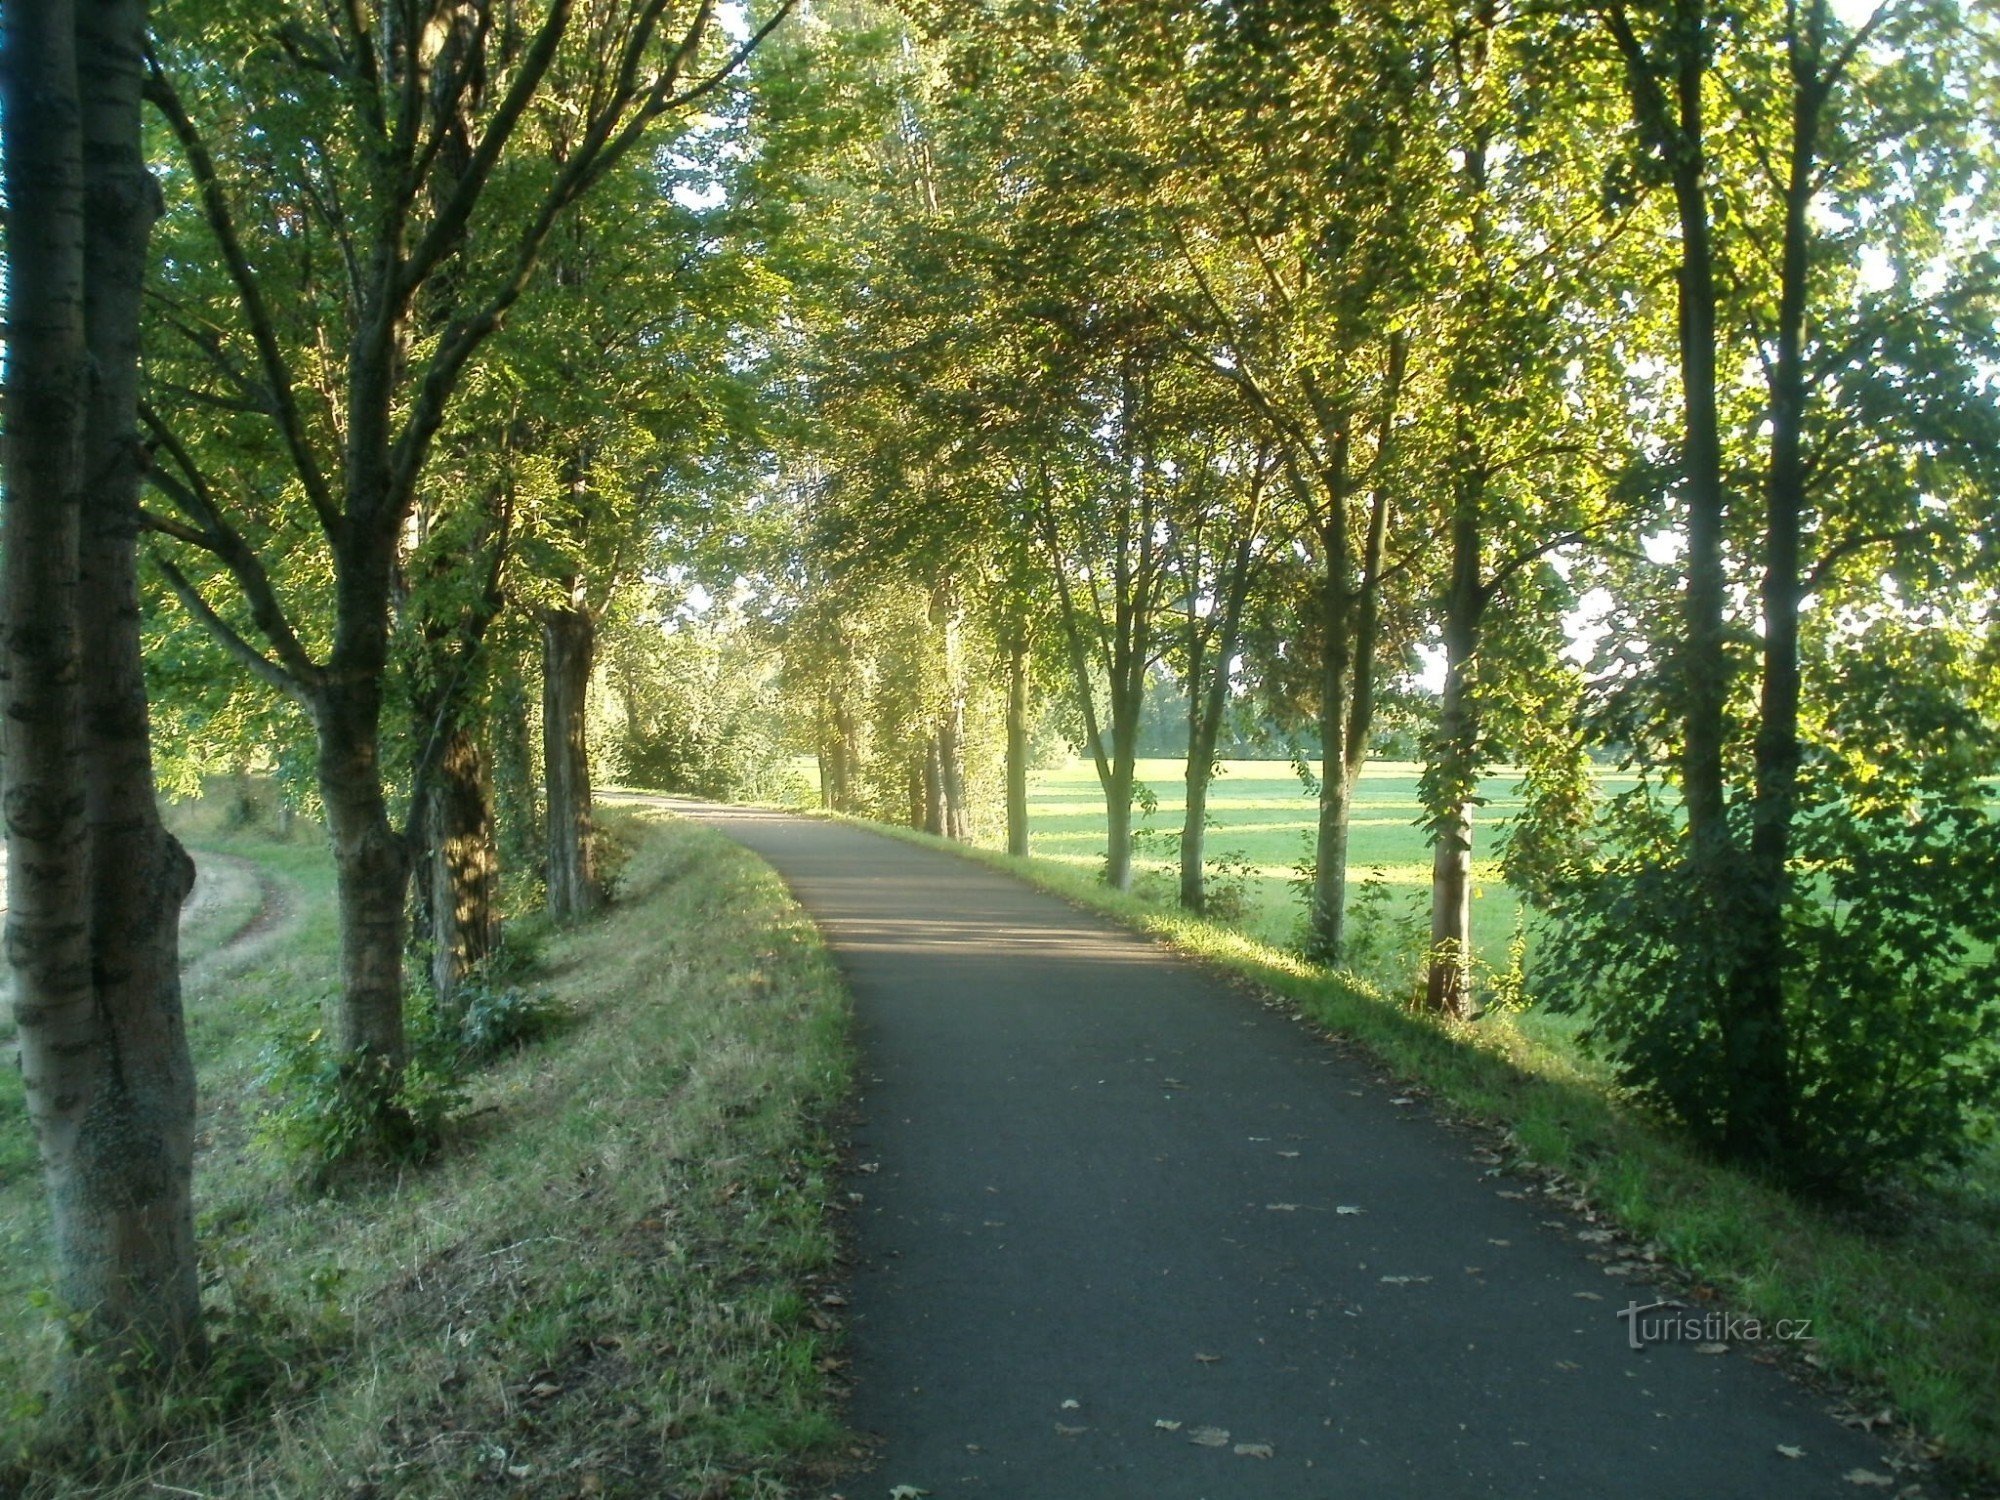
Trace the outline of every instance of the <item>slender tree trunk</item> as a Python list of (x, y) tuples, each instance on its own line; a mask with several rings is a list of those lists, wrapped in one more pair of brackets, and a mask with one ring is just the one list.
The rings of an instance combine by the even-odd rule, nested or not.
[(921, 831), (926, 827), (927, 793), (926, 781), (927, 757), (923, 752), (913, 753), (910, 760), (907, 775), (908, 827)]
[(947, 831), (940, 735), (934, 731), (926, 740), (923, 763), (924, 807), (923, 831), (942, 837)]
[(1028, 797), (1029, 722), (1028, 664), (1028, 645), (1025, 634), (1018, 634), (1009, 641), (1009, 685), (1006, 724), (1006, 780), (1007, 846), (1009, 855), (1024, 858), (1029, 854)]
[(1213, 746), (1202, 747), (1191, 744), (1185, 769), (1185, 805), (1179, 853), (1179, 901), (1182, 908), (1199, 913), (1206, 910), (1205, 867), (1205, 844), (1208, 794), (1212, 776)]
[[(1706, 896), (1712, 921), (1748, 926), (1752, 945), (1721, 964), (1718, 995), (1728, 1088), (1723, 1149), (1741, 1159), (1775, 1159), (1790, 1133), (1791, 1104), (1782, 1009), (1782, 935), (1769, 895), (1754, 890), (1760, 871), (1740, 869), (1738, 845), (1727, 824), (1724, 754), (1730, 667), (1725, 647), (1727, 583), (1723, 546), (1725, 503), (1717, 393), (1718, 326), (1710, 212), (1706, 193), (1702, 85), (1708, 67), (1700, 24), (1684, 45), (1675, 76), (1679, 137), (1673, 160), (1682, 254), (1679, 276), (1679, 331), (1684, 402), (1688, 558), (1679, 677), (1684, 700), (1683, 791), (1688, 815), (1691, 873)], [(1765, 685), (1782, 717), (1790, 698), (1791, 725), (1760, 733), (1759, 775), (1775, 789), (1790, 782), (1785, 739), (1795, 767), (1797, 530), (1796, 493), (1774, 460), (1766, 519), (1777, 524), (1767, 539), (1767, 630), (1780, 632), (1778, 658), (1790, 658)], [(1787, 441), (1796, 443), (1799, 406), (1774, 411), (1774, 457)], [(1789, 809), (1781, 819), (1768, 813), (1763, 852), (1777, 851), (1780, 883)], [(1782, 373), (1773, 383), (1781, 407), (1804, 391)], [(1789, 221), (1783, 254), (1803, 253), (1803, 219), (1796, 240)]]
[(596, 911), (603, 902), (596, 871), (585, 709), (594, 653), (594, 621), (584, 608), (571, 607), (546, 610), (542, 616), (544, 696), (543, 700), (545, 784), (547, 791), (547, 908), (552, 915), (567, 921)]
[(1431, 938), (1425, 1005), (1434, 1013), (1460, 1017), (1469, 1016), (1472, 1005), (1470, 970), (1472, 947), (1471, 906), (1471, 872), (1473, 845), (1473, 803), (1462, 787), (1472, 776), (1470, 749), (1476, 731), (1467, 680), (1468, 662), (1448, 657), (1440, 715), (1439, 744), (1443, 764), (1436, 769), (1452, 788), (1432, 822), (1433, 852)]
[(971, 821), (965, 782), (964, 731), (964, 704), (962, 696), (953, 698), (939, 732), (938, 746), (943, 825), (946, 836), (958, 842), (969, 842), (971, 838)]
[(1765, 567), (1761, 590), (1764, 622), (1760, 720), (1755, 746), (1755, 784), (1743, 948), (1736, 975), (1734, 1073), (1742, 1080), (1729, 1117), (1728, 1150), (1747, 1159), (1780, 1160), (1795, 1147), (1789, 1027), (1784, 1002), (1787, 953), (1784, 918), (1791, 887), (1789, 861), (1799, 768), (1801, 536), (1807, 486), (1803, 440), (1808, 390), (1804, 346), (1809, 267), (1810, 201), (1815, 164), (1820, 99), (1817, 82), (1796, 81), (1782, 249), (1777, 359), (1771, 372), (1771, 437), (1765, 488)]
[(494, 906), (498, 869), (484, 760), (474, 736), (460, 724), (448, 733), (426, 801), (425, 819), (432, 983), (440, 1005), (447, 1014), (457, 1014), (461, 980), (493, 951), (499, 932)]
[(1431, 823), (1433, 850), (1431, 943), (1424, 1005), (1434, 1013), (1465, 1018), (1471, 1011), (1473, 801), (1477, 787), (1478, 706), (1473, 699), (1471, 677), (1484, 605), (1482, 581), (1481, 510), (1485, 478), (1474, 450), (1476, 442), (1462, 416), (1459, 449), (1462, 454), (1454, 504), (1450, 577), (1445, 603), (1445, 675), (1432, 763), (1426, 778), (1435, 799)]
[(1347, 742), (1352, 645), (1349, 595), (1332, 570), (1340, 564), (1332, 557), (1330, 540), (1323, 544), (1328, 552), (1328, 575), (1322, 580), (1319, 624), (1323, 641), (1319, 715), (1322, 759), (1311, 908), (1308, 917), (1308, 956), (1323, 963), (1339, 963), (1343, 953), (1347, 854), (1351, 808)]

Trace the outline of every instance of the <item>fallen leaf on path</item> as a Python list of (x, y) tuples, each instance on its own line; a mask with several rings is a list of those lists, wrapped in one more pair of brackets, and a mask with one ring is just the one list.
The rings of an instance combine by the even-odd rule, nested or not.
[(1729, 1353), (1730, 1345), (1725, 1342), (1712, 1342), (1695, 1345), (1695, 1352), (1704, 1355), (1723, 1355)]
[(1847, 1483), (1859, 1486), (1884, 1488), (1893, 1487), (1895, 1481), (1892, 1477), (1861, 1468), (1855, 1468), (1846, 1472), (1842, 1477)]
[(1215, 1354), (1197, 1352), (1194, 1356), (1197, 1362), (1212, 1364), (1221, 1362), (1223, 1357)]
[(1183, 1424), (1180, 1420), (1166, 1419), (1156, 1419), (1153, 1424), (1155, 1428), (1171, 1432), (1180, 1430)]
[(1234, 1446), (1232, 1451), (1237, 1456), (1250, 1457), (1267, 1460), (1273, 1457), (1274, 1451), (1272, 1445), (1265, 1443), (1239, 1443)]
[(1299, 1205), (1295, 1203), (1272, 1203), (1266, 1205), (1267, 1211), (1288, 1212), (1293, 1212), (1297, 1210)]
[(1398, 1106), (1410, 1106), (1414, 1104), (1415, 1100), (1409, 1096), (1392, 1097), (1389, 1102), (1393, 1105)]
[(1080, 1408), (1080, 1403), (1074, 1399), (1065, 1399), (1060, 1404), (1060, 1408), (1064, 1410), (1076, 1410)]
[(1359, 1206), (1351, 1205), (1342, 1205), (1335, 1208), (1336, 1215), (1358, 1215), (1364, 1213), (1365, 1209)]
[(1055, 1429), (1058, 1435), (1071, 1436), (1082, 1434), (1088, 1430), (1087, 1426), (1073, 1426), (1057, 1423)]
[(1599, 1301), (1603, 1300), (1601, 1295), (1593, 1292), (1583, 1291), (1572, 1294), (1575, 1298), (1583, 1300)]
[(1398, 1285), (1405, 1285), (1426, 1283), (1432, 1280), (1431, 1276), (1392, 1275), (1380, 1277), (1380, 1281), (1385, 1284)]
[(1778, 1444), (1775, 1449), (1779, 1454), (1789, 1459), (1800, 1459), (1806, 1456), (1806, 1450), (1799, 1446), (1784, 1444)]
[(1202, 1426), (1191, 1429), (1188, 1434), (1189, 1441), (1194, 1444), (1207, 1447), (1221, 1447), (1228, 1444), (1230, 1435), (1228, 1430), (1210, 1426)]
[(931, 1493), (915, 1485), (899, 1484), (889, 1490), (890, 1500), (920, 1500)]
[(1296, 1151), (1281, 1150), (1274, 1153), (1280, 1157), (1288, 1159), (1294, 1159), (1300, 1157), (1300, 1152)]

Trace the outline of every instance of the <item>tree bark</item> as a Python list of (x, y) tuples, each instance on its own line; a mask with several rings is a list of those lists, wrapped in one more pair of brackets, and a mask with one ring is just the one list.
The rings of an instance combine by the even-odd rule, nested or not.
[(402, 963), (409, 864), (407, 847), (391, 826), (379, 765), (380, 679), (359, 675), (328, 684), (314, 702), (318, 746), (317, 777), (334, 853), (341, 948), (341, 986), (335, 1030), (337, 1047), (346, 1065), (380, 1070), (383, 1090), (391, 1093), (406, 1053), (402, 1006)]
[(1017, 634), (1009, 642), (1009, 683), (1006, 722), (1006, 791), (1007, 849), (1011, 856), (1025, 858), (1029, 855), (1028, 784), (1029, 735), (1028, 646), (1025, 634)]
[(543, 701), (545, 781), (547, 792), (547, 908), (557, 918), (570, 921), (596, 911), (603, 903), (596, 870), (585, 709), (594, 651), (594, 620), (580, 606), (548, 609), (542, 615), (544, 697)]
[(1116, 766), (1104, 789), (1106, 805), (1107, 827), (1105, 881), (1111, 888), (1122, 892), (1130, 890), (1132, 877), (1132, 810), (1134, 771), (1128, 760)]
[(1406, 337), (1398, 331), (1388, 338), (1383, 383), (1376, 417), (1368, 523), (1358, 569), (1349, 557), (1346, 512), (1349, 496), (1346, 422), (1343, 418), (1324, 481), (1327, 497), (1320, 542), (1324, 569), (1319, 619), (1324, 638), (1320, 721), (1323, 760), (1313, 900), (1309, 917), (1308, 956), (1325, 963), (1340, 963), (1344, 946), (1346, 870), (1354, 789), (1366, 761), (1374, 708), (1374, 683), (1384, 584), (1384, 567), (1392, 482), (1391, 450), (1407, 355)]
[[(1810, 212), (1823, 88), (1816, 61), (1796, 27), (1815, 23), (1795, 20), (1791, 43), (1794, 91), (1780, 271), (1777, 354), (1770, 373), (1770, 444), (1765, 482), (1765, 565), (1761, 593), (1764, 619), (1762, 673), (1744, 939), (1736, 976), (1734, 1075), (1742, 1080), (1730, 1110), (1726, 1149), (1748, 1159), (1779, 1160), (1793, 1148), (1793, 1085), (1784, 990), (1787, 950), (1784, 915), (1791, 892), (1790, 851), (1800, 760), (1799, 721), (1801, 688), (1799, 620), (1802, 597), (1802, 524), (1807, 490), (1804, 431), (1808, 386), (1805, 357), (1805, 330), (1810, 264)], [(1814, 5), (1814, 21), (1823, 23), (1824, 7)]]
[(455, 1014), (461, 1009), (459, 987), (465, 976), (492, 953), (499, 936), (495, 905), (498, 869), (484, 759), (470, 730), (461, 723), (448, 732), (426, 800), (425, 825), (427, 894), (433, 990), (444, 1013)]
[(1478, 705), (1474, 702), (1471, 679), (1486, 599), (1482, 577), (1481, 510), (1486, 476), (1464, 415), (1460, 416), (1460, 471), (1455, 482), (1450, 570), (1444, 613), (1445, 674), (1433, 763), (1426, 778), (1437, 788), (1431, 823), (1433, 856), (1430, 954), (1424, 1004), (1433, 1013), (1462, 1018), (1471, 1014), (1473, 801), (1477, 786)]
[(83, 1322), (64, 1375), (66, 1415), (88, 1420), (102, 1385), (157, 1376), (202, 1346), (190, 1186), (195, 1086), (180, 1007), (177, 918), (193, 869), (156, 814), (140, 648), (135, 556), (142, 449), (136, 437), (138, 318), (146, 245), (159, 200), (139, 147), (140, 62), (146, 25), (144, 4), (126, 0), (78, 10), (58, 2), (7, 8), (0, 72), (4, 92), (10, 295), (6, 392), (4, 629), (0, 629), (0, 730), (10, 882), (7, 932), (25, 1088), (48, 1192), (60, 1298)]
[(1677, 292), (1679, 358), (1683, 395), (1683, 489), (1687, 511), (1687, 556), (1682, 639), (1671, 668), (1682, 699), (1681, 779), (1689, 834), (1688, 872), (1713, 924), (1728, 924), (1742, 939), (1714, 965), (1714, 996), (1727, 1082), (1723, 1150), (1742, 1160), (1777, 1161), (1789, 1146), (1793, 1106), (1783, 1008), (1782, 903), (1796, 757), (1798, 525), (1804, 479), (1797, 446), (1805, 390), (1798, 350), (1786, 351), (1784, 328), (1803, 338), (1805, 253), (1812, 163), (1811, 114), (1795, 114), (1781, 271), (1780, 354), (1772, 379), (1772, 447), (1766, 487), (1765, 711), (1777, 710), (1778, 724), (1760, 724), (1749, 869), (1728, 823), (1724, 758), (1731, 671), (1726, 649), (1727, 574), (1723, 547), (1726, 506), (1717, 390), (1718, 306), (1707, 182), (1703, 94), (1711, 43), (1707, 0), (1681, 0), (1674, 12), (1667, 68), (1648, 59), (1621, 5), (1603, 12), (1625, 59), (1635, 119), (1672, 178), (1681, 245)]
[(946, 825), (940, 733), (934, 732), (926, 739), (923, 758), (924, 813), (922, 831), (941, 837), (946, 833)]
[(534, 766), (529, 691), (518, 669), (509, 671), (502, 698), (501, 712), (494, 726), (493, 758), (500, 866), (512, 872), (539, 871), (544, 851)]
[(1433, 856), (1431, 934), (1425, 1005), (1433, 1013), (1463, 1018), (1471, 1013), (1471, 872), (1473, 845), (1472, 789), (1476, 774), (1473, 762), (1477, 728), (1469, 681), (1473, 645), (1460, 588), (1463, 580), (1457, 564), (1445, 635), (1447, 657), (1437, 742), (1439, 761), (1432, 771), (1445, 789), (1443, 805), (1435, 811), (1432, 822)]

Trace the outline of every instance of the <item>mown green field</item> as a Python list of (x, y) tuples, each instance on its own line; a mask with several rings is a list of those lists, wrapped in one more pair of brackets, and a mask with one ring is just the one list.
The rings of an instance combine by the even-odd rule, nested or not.
[[(1287, 761), (1226, 760), (1211, 790), (1207, 855), (1212, 869), (1237, 860), (1249, 866), (1243, 877), (1245, 909), (1240, 925), (1263, 940), (1285, 945), (1296, 939), (1304, 910), (1294, 885), (1298, 865), (1311, 854), (1317, 806)], [(1370, 902), (1393, 932), (1420, 945), (1428, 928), (1430, 857), (1417, 796), (1419, 767), (1409, 762), (1382, 762), (1364, 769), (1351, 830), (1349, 903)], [(1079, 759), (1035, 771), (1030, 778), (1031, 853), (1087, 869), (1102, 864), (1105, 822), (1102, 794), (1090, 761)], [(1502, 964), (1518, 918), (1519, 901), (1497, 878), (1494, 836), (1521, 805), (1514, 774), (1502, 771), (1489, 779), (1476, 833), (1474, 925), (1479, 956), (1490, 964)], [(1156, 811), (1134, 821), (1140, 829), (1135, 880), (1143, 895), (1148, 884), (1175, 890), (1178, 833), (1184, 804), (1183, 762), (1163, 758), (1140, 761), (1138, 775), (1157, 800)], [(1606, 792), (1631, 786), (1634, 778), (1609, 773), (1598, 778)], [(1004, 829), (987, 829), (981, 842), (1003, 846)], [(1379, 883), (1381, 895), (1368, 896), (1369, 883)]]

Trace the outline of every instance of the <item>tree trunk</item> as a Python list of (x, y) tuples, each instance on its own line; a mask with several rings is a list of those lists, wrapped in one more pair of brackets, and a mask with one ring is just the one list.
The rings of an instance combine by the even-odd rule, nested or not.
[(494, 726), (494, 776), (498, 822), (499, 857), (502, 869), (510, 872), (539, 871), (544, 851), (535, 777), (529, 692), (519, 671), (509, 671), (499, 717)]
[(457, 989), (465, 975), (492, 953), (499, 933), (494, 906), (498, 871), (484, 761), (477, 743), (465, 725), (455, 725), (447, 735), (426, 800), (425, 819), (427, 899), (431, 945), (431, 977), (439, 1005), (447, 1015), (459, 1012)]
[(1784, 1000), (1787, 951), (1784, 915), (1791, 888), (1789, 860), (1799, 765), (1801, 534), (1807, 483), (1803, 442), (1808, 385), (1804, 349), (1809, 267), (1809, 215), (1819, 122), (1818, 92), (1799, 89), (1794, 98), (1781, 273), (1777, 358), (1771, 372), (1770, 447), (1765, 485), (1765, 567), (1761, 590), (1764, 621), (1760, 721), (1755, 746), (1755, 786), (1742, 953), (1735, 976), (1733, 1075), (1739, 1083), (1730, 1101), (1726, 1148), (1747, 1160), (1779, 1161), (1795, 1147), (1789, 1029)]
[(1130, 890), (1132, 877), (1132, 809), (1134, 774), (1130, 764), (1120, 764), (1112, 773), (1104, 788), (1107, 822), (1105, 881), (1111, 888), (1123, 892)]
[(86, 429), (78, 607), (84, 661), (82, 761), (91, 845), (91, 938), (98, 1007), (107, 1031), (97, 1096), (90, 1107), (84, 1151), (94, 1180), (82, 1181), (94, 1238), (106, 1247), (106, 1277), (87, 1302), (100, 1327), (163, 1366), (203, 1347), (191, 1187), (197, 1086), (182, 1013), (178, 921), (193, 881), (194, 865), (160, 820), (154, 789), (136, 563), (143, 456), (136, 425), (141, 315), (148, 239), (161, 202), (141, 149), (142, 51), (147, 24), (144, 0), (108, 0), (77, 12), (86, 196), (86, 330), (95, 375)]
[(1471, 1014), (1473, 800), (1477, 789), (1478, 706), (1473, 701), (1471, 677), (1485, 599), (1482, 583), (1481, 512), (1486, 475), (1464, 413), (1460, 413), (1460, 470), (1455, 487), (1450, 578), (1445, 603), (1445, 676), (1432, 764), (1424, 778), (1434, 799), (1431, 822), (1433, 853), (1431, 937), (1424, 1006), (1434, 1013), (1463, 1018)]
[[(1329, 965), (1340, 962), (1343, 952), (1347, 852), (1351, 801), (1347, 767), (1348, 699), (1352, 646), (1348, 595), (1336, 576), (1329, 576), (1322, 580), (1320, 628), (1323, 640), (1319, 719), (1322, 750), (1322, 773), (1315, 844), (1315, 865), (1308, 925), (1307, 956)], [(1329, 570), (1337, 566), (1328, 541)]]
[(1473, 842), (1472, 757), (1475, 728), (1467, 681), (1469, 664), (1462, 649), (1451, 649), (1452, 631), (1447, 629), (1447, 661), (1438, 739), (1440, 761), (1432, 773), (1447, 789), (1432, 821), (1433, 858), (1431, 936), (1425, 1005), (1431, 1012), (1462, 1018), (1471, 1013), (1471, 871)]
[(1009, 684), (1006, 723), (1006, 776), (1007, 846), (1009, 855), (1024, 858), (1029, 854), (1028, 798), (1029, 718), (1028, 673), (1028, 645), (1024, 635), (1017, 635), (1009, 644)]
[(341, 947), (341, 992), (335, 1031), (338, 1049), (345, 1063), (381, 1069), (386, 1089), (405, 1061), (405, 1039), (402, 1010), (402, 957), (409, 862), (407, 849), (390, 824), (379, 769), (380, 683), (364, 678), (328, 684), (314, 703), (318, 746), (317, 777), (334, 852)]
[(858, 809), (858, 798), (855, 790), (858, 771), (857, 750), (859, 727), (852, 712), (843, 698), (836, 697), (832, 711), (833, 741), (831, 756), (834, 779), (833, 809), (843, 813), (855, 813)]
[(958, 842), (971, 842), (971, 820), (965, 781), (964, 732), (964, 702), (962, 696), (954, 696), (938, 734), (938, 750), (944, 831), (946, 836)]
[(934, 731), (926, 740), (923, 758), (923, 782), (924, 800), (923, 831), (938, 836), (945, 835), (946, 829), (940, 735)]
[(1185, 807), (1179, 854), (1179, 900), (1182, 908), (1199, 913), (1206, 910), (1205, 869), (1205, 842), (1208, 793), (1212, 777), (1213, 746), (1202, 747), (1191, 744), (1185, 771)]
[(134, 548), (142, 451), (135, 433), (138, 314), (146, 245), (159, 199), (140, 155), (139, 101), (145, 6), (123, 0), (78, 12), (58, 2), (8, 7), (0, 63), (5, 115), (10, 279), (4, 471), (4, 629), (0, 629), (0, 754), (5, 758), (9, 896), (7, 930), (25, 1093), (42, 1160), (62, 1303), (83, 1320), (65, 1377), (65, 1416), (89, 1419), (103, 1384), (157, 1374), (201, 1347), (190, 1185), (195, 1088), (179, 1003), (177, 920), (193, 866), (157, 820), (140, 654)]
[(577, 919), (598, 909), (603, 902), (596, 872), (585, 707), (594, 651), (594, 622), (586, 610), (572, 607), (546, 610), (542, 616), (544, 692), (543, 696), (545, 781), (547, 792), (547, 910), (561, 920)]

